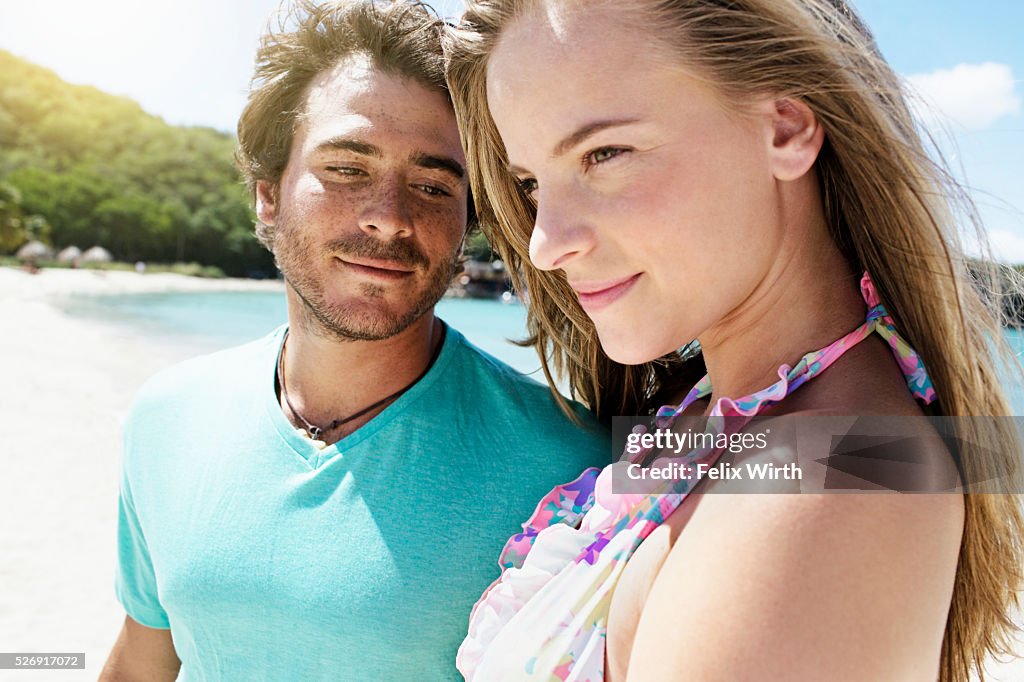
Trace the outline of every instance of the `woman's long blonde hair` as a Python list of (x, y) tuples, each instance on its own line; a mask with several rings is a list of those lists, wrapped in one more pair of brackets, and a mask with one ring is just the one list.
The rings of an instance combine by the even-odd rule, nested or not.
[[(666, 49), (738, 108), (760, 94), (799, 99), (811, 108), (827, 133), (816, 167), (826, 215), (834, 239), (856, 271), (868, 270), (897, 327), (926, 361), (944, 416), (1011, 414), (999, 375), (1020, 369), (1002, 339), (998, 298), (978, 294), (997, 287), (1003, 276), (992, 267), (969, 263), (962, 253), (956, 222), (964, 217), (985, 244), (971, 201), (942, 165), (929, 156), (909, 110), (902, 83), (882, 57), (865, 26), (843, 0), (634, 0), (622, 16), (648, 29), (656, 46), (644, 45), (641, 49)], [(505, 149), (489, 112), (486, 91), (487, 61), (503, 29), (537, 0), (470, 0), (461, 25), (447, 37), (448, 79), (464, 143), (481, 226), (508, 267), (516, 288), (528, 297), (528, 343), (536, 346), (547, 378), (566, 377), (571, 395), (585, 402), (599, 418), (650, 412), (662, 396), (698, 379), (704, 368), (699, 355), (675, 354), (644, 365), (626, 366), (611, 361), (601, 350), (595, 330), (560, 272), (544, 272), (529, 266), (528, 247), (536, 213), (507, 170)], [(1015, 628), (1009, 617), (1021, 578), (1023, 520), (1017, 495), (972, 493), (965, 496), (965, 527), (941, 656), (940, 681), (968, 680), (973, 669), (983, 676), (982, 663), (988, 653), (1009, 653)], [(1010, 420), (959, 420), (962, 464), (967, 480), (983, 481), (1015, 471), (1021, 448)]]

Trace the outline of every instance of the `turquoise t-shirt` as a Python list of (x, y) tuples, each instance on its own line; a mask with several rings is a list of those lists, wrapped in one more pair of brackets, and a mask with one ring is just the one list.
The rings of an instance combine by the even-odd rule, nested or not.
[(426, 376), (370, 422), (324, 451), (296, 433), (277, 403), (273, 386), (284, 327), (260, 341), (182, 363), (157, 375), (140, 391), (126, 425), (119, 511), (117, 595), (130, 617), (151, 628), (169, 628), (182, 666), (178, 680), (460, 680), (453, 663), (474, 603), (499, 574), (498, 551), (553, 486), (572, 480), (587, 466), (605, 466), (612, 458), (606, 431), (576, 427), (559, 411), (547, 389), (476, 348), (450, 327), (437, 360)]

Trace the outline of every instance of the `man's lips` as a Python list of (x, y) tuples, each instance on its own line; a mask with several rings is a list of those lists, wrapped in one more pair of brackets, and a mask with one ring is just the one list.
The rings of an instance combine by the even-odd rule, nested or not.
[(593, 281), (578, 281), (568, 283), (577, 293), (581, 306), (589, 313), (595, 312), (609, 305), (629, 291), (643, 273), (636, 274), (611, 280)]
[(416, 267), (400, 262), (377, 259), (345, 256), (336, 258), (345, 268), (358, 274), (387, 279), (400, 279), (410, 276), (416, 271)]

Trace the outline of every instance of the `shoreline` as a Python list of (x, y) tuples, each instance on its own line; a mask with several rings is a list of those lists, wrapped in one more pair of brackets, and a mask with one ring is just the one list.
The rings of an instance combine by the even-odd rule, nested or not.
[(0, 266), (0, 302), (7, 298), (32, 299), (78, 295), (98, 295), (140, 293), (240, 291), (261, 291), (284, 292), (284, 282), (277, 280), (260, 280), (233, 278), (209, 279), (169, 273), (140, 274), (126, 271), (54, 268), (41, 270), (33, 275), (19, 268)]

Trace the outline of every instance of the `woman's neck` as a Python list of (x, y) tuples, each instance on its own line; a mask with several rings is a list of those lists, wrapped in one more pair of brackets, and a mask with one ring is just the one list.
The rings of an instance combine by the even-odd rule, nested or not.
[(833, 242), (822, 218), (805, 224), (807, 229), (793, 229), (791, 242), (779, 250), (784, 256), (776, 261), (755, 286), (751, 294), (722, 319), (699, 337), (712, 388), (710, 406), (723, 397), (739, 398), (766, 387), (778, 380), (778, 368), (783, 364), (794, 365), (804, 354), (822, 348), (853, 329), (864, 320), (866, 309), (859, 291), (860, 273), (854, 272)]

